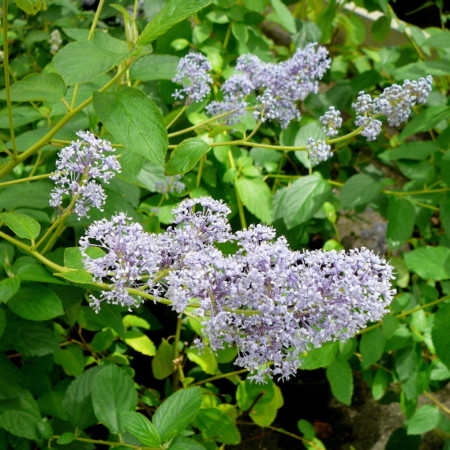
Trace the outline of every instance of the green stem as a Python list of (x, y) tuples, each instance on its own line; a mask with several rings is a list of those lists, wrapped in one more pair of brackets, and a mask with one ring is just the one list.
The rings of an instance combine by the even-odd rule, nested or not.
[(181, 130), (171, 133), (168, 134), (168, 138), (174, 137), (183, 134), (193, 131), (219, 119), (225, 117), (230, 114), (236, 111), (232, 110), (213, 117), (202, 122), (196, 125), (194, 125), (185, 129)]
[(79, 198), (76, 194), (72, 199), (70, 203), (62, 215), (58, 217), (55, 221), (44, 234), (41, 238), (37, 243), (37, 244), (33, 246), (33, 250), (37, 249), (47, 238), (53, 231), (55, 228), (65, 221), (67, 217), (71, 214), (73, 206), (74, 206), (76, 201)]
[(205, 159), (206, 159), (206, 155), (205, 155), (200, 159), (198, 171), (196, 179), (196, 186), (197, 188), (200, 187), (201, 181), (204, 165)]
[(0, 237), (8, 241), (27, 252), (33, 256), (47, 266), (52, 269), (58, 272), (65, 273), (73, 271), (74, 269), (67, 268), (59, 265), (53, 262), (46, 258), (38, 252), (34, 250), (29, 246), (18, 240), (12, 237), (7, 234), (0, 231)]
[(409, 191), (411, 192), (405, 191), (405, 192), (386, 190), (382, 191), (383, 193), (393, 195), (402, 196), (413, 195), (430, 194), (446, 192), (450, 191), (450, 188), (441, 188), (439, 189), (433, 189), (418, 191)]
[[(241, 199), (240, 199), (236, 183), (235, 182), (234, 186), (237, 203), (241, 226), (243, 229), (247, 228), (245, 213)], [(231, 168), (235, 170), (236, 170), (236, 166), (234, 160), (231, 149), (229, 149), (228, 152), (228, 156)]]
[[(446, 295), (448, 296), (441, 297), (441, 298), (429, 303), (417, 307), (408, 311), (396, 315), (396, 318), (400, 319), (412, 314), (416, 312), (436, 305), (448, 299), (450, 299), (450, 295)], [(382, 326), (382, 322), (378, 322), (378, 323), (372, 325), (363, 330), (356, 334), (363, 334), (374, 329), (379, 327)]]
[(233, 376), (242, 374), (248, 372), (248, 369), (243, 369), (224, 374), (217, 375), (197, 382), (192, 384), (191, 386), (195, 386), (208, 383), (219, 379), (228, 378)]
[(170, 122), (166, 127), (166, 129), (169, 129), (179, 118), (185, 111), (187, 107), (187, 105), (184, 105), (176, 115)]
[[(69, 112), (57, 122), (49, 132), (29, 148), (18, 156), (15, 160), (4, 165), (0, 171), (0, 179), (7, 174), (19, 164), (31, 156), (38, 150), (48, 143), (55, 134), (71, 119), (93, 101), (93, 97), (91, 96), (71, 111)], [(116, 75), (97, 92), (103, 92), (113, 85), (118, 80), (119, 80), (130, 64), (132, 63), (133, 59), (130, 59)]]
[(3, 62), (4, 66), (5, 88), (6, 100), (7, 106), (8, 122), (10, 130), (12, 149), (13, 147), (13, 160), (17, 158), (18, 154), (16, 145), (14, 124), (13, 123), (12, 106), (10, 88), (10, 77), (9, 56), (8, 37), (7, 33), (8, 29), (8, 0), (3, 0), (3, 13), (2, 11), (3, 19), (3, 46), (4, 58)]
[(2, 188), (8, 186), (25, 182), (34, 181), (49, 178), (54, 173), (50, 173), (46, 174), (34, 176), (9, 181), (0, 183), (0, 188)]

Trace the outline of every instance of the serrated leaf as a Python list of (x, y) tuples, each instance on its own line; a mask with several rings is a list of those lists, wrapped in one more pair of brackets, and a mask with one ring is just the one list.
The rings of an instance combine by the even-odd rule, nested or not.
[(364, 333), (360, 342), (360, 350), (362, 357), (362, 366), (364, 370), (380, 359), (383, 353), (386, 341), (383, 331), (379, 328)]
[(17, 277), (6, 278), (0, 281), (0, 303), (5, 303), (14, 295), (18, 292), (20, 285), (20, 278), (16, 276)]
[(202, 408), (195, 420), (194, 426), (200, 429), (204, 438), (207, 440), (212, 439), (223, 444), (236, 445), (240, 443), (240, 433), (236, 426), (228, 416), (217, 408)]
[(54, 291), (44, 286), (37, 284), (28, 284), (21, 286), (20, 290), (8, 301), (7, 305), (15, 314), (28, 320), (39, 321), (49, 320), (64, 314), (61, 300)]
[(135, 329), (136, 330), (130, 330), (125, 333), (125, 343), (138, 352), (145, 355), (150, 356), (154, 356), (156, 353), (156, 348), (150, 338), (140, 331)]
[(416, 273), (421, 277), (425, 279), (442, 280), (450, 278), (450, 248), (440, 246), (434, 247), (428, 246), (416, 249), (405, 254), (404, 259), (408, 269)]
[(164, 80), (172, 80), (175, 76), (180, 57), (172, 55), (152, 54), (151, 55), (147, 55), (140, 58), (130, 67), (131, 78), (143, 81)]
[(441, 414), (438, 408), (433, 405), (424, 405), (414, 413), (414, 414), (407, 422), (407, 435), (416, 435), (425, 433), (437, 427), (441, 419)]
[(135, 410), (138, 401), (137, 394), (133, 381), (122, 369), (115, 365), (109, 365), (96, 374), (94, 381), (94, 388), (92, 392), (92, 398), (94, 410), (97, 419), (101, 422), (114, 434), (123, 433), (125, 429), (120, 416), (125, 412)]
[(94, 388), (94, 381), (96, 376), (99, 371), (104, 370), (105, 367), (101, 366), (96, 366), (87, 370), (80, 376), (71, 382), (71, 383), (67, 389), (63, 401), (63, 406), (68, 416), (70, 423), (82, 429), (89, 427), (97, 422), (92, 403), (92, 392)]
[(411, 236), (414, 230), (415, 216), (415, 210), (413, 205), (408, 201), (396, 196), (391, 196), (389, 199), (388, 216), (388, 223), (386, 235), (389, 245), (394, 251), (401, 247)]
[(193, 421), (199, 412), (202, 400), (202, 395), (199, 387), (192, 387), (175, 392), (160, 405), (153, 417), (153, 423), (160, 436), (163, 443), (168, 441), (181, 432)]
[(109, 35), (103, 32), (96, 32), (92, 41), (83, 40), (70, 43), (62, 48), (54, 57), (54, 63), (56, 68), (61, 75), (67, 85), (72, 85), (91, 81), (96, 77), (107, 72), (125, 59), (129, 52), (126, 42), (116, 39)]
[(212, 0), (169, 0), (159, 12), (157, 15), (152, 18), (143, 31), (139, 39), (139, 44), (144, 45), (149, 44), (157, 38), (162, 35), (175, 25), (185, 19), (189, 17), (210, 4)]
[(450, 369), (450, 354), (449, 350), (450, 346), (450, 333), (448, 332), (448, 328), (450, 321), (450, 305), (445, 305), (438, 310), (435, 315), (434, 318), (432, 330), (432, 340), (435, 347), (436, 353), (443, 363)]
[(198, 138), (190, 138), (192, 139), (187, 139), (180, 143), (172, 152), (165, 168), (165, 174), (170, 175), (183, 174), (188, 172), (195, 167), (195, 166), (204, 155), (209, 151), (210, 147), (206, 142)]
[(357, 206), (365, 204), (369, 202), (377, 196), (381, 191), (382, 185), (369, 176), (364, 174), (357, 174), (348, 179), (341, 190), (340, 197), (343, 209), (351, 209)]
[(21, 9), (28, 14), (35, 15), (41, 10), (42, 10), (45, 4), (45, 0), (15, 0), (16, 5)]
[(161, 439), (155, 427), (152, 422), (143, 415), (139, 413), (135, 412), (125, 412), (122, 416), (122, 421), (124, 425), (126, 430), (140, 441), (143, 445), (150, 447), (161, 447)]
[(0, 215), (0, 219), (4, 221), (11, 231), (12, 231), (20, 237), (26, 239), (36, 239), (39, 235), (41, 228), (38, 221), (33, 219), (33, 218), (24, 214), (14, 213), (4, 213)]
[(337, 400), (347, 405), (350, 405), (353, 392), (353, 378), (352, 371), (347, 361), (342, 359), (336, 359), (326, 370), (326, 375), (331, 387), (333, 395)]
[(153, 375), (156, 379), (161, 380), (170, 376), (173, 372), (174, 346), (167, 341), (167, 340), (163, 338), (160, 345), (157, 350), (156, 354), (152, 360), (152, 367)]
[(259, 219), (262, 221), (270, 224), (273, 220), (272, 199), (272, 195), (270, 190), (266, 183), (262, 179), (256, 178), (251, 179), (242, 177), (236, 181), (236, 186), (239, 197), (246, 208)]
[(117, 141), (122, 144), (130, 151), (138, 154), (157, 165), (164, 166), (167, 147), (167, 133), (161, 113), (155, 103), (141, 91), (135, 88), (126, 88), (118, 92), (108, 93), (95, 93), (94, 98), (94, 108), (99, 117)]
[(303, 177), (295, 181), (290, 187), (280, 190), (275, 194), (274, 199), (275, 219), (283, 219), (288, 229), (290, 229), (307, 221), (312, 218), (321, 207), (328, 197), (331, 191), (330, 185), (319, 176), (315, 175)]
[(289, 10), (284, 3), (280, 0), (270, 0), (271, 4), (277, 15), (281, 23), (286, 30), (293, 34), (297, 32), (294, 18)]
[[(32, 101), (44, 101), (52, 103), (59, 102), (64, 97), (66, 89), (63, 79), (56, 73), (35, 73), (27, 76), (11, 85), (11, 100), (19, 102)], [(0, 99), (6, 99), (5, 89), (0, 92)]]
[(450, 107), (443, 105), (439, 105), (437, 106), (432, 106), (422, 111), (416, 116), (406, 125), (401, 134), (400, 137), (403, 140), (412, 135), (420, 132), (429, 130), (437, 125), (442, 121), (447, 121), (450, 116)]
[(303, 370), (315, 370), (319, 368), (324, 368), (332, 364), (336, 357), (339, 347), (338, 342), (332, 342), (324, 344), (322, 347), (312, 349), (307, 352), (306, 356), (302, 356), (300, 360), (300, 368)]

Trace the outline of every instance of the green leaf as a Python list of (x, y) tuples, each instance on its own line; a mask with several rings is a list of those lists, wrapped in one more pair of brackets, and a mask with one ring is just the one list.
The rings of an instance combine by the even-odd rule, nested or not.
[(7, 187), (1, 190), (0, 201), (0, 207), (7, 210), (10, 210), (14, 208), (24, 207), (39, 208), (45, 208), (49, 206), (49, 199), (51, 188), (51, 184), (47, 182), (41, 182), (37, 181), (32, 183), (23, 183)]
[(450, 32), (446, 30), (447, 31), (443, 31), (439, 30), (439, 32), (437, 32), (431, 36), (423, 42), (422, 46), (428, 46), (433, 47), (439, 49), (450, 48)]
[[(18, 106), (12, 109), (14, 127), (20, 127), (28, 124), (34, 122), (43, 118), (43, 114), (35, 109), (31, 107), (27, 106)], [(5, 129), (9, 129), (8, 113), (7, 109), (3, 109), (0, 113), (0, 128)]]
[(405, 139), (410, 136), (414, 134), (434, 128), (437, 125), (442, 121), (448, 120), (450, 116), (450, 107), (443, 105), (439, 105), (437, 106), (432, 106), (422, 111), (407, 124), (403, 130), (400, 136), (401, 139)]
[(92, 392), (94, 388), (94, 380), (99, 371), (103, 371), (105, 367), (101, 366), (96, 366), (87, 370), (80, 376), (71, 382), (66, 391), (63, 401), (63, 406), (68, 416), (70, 423), (82, 429), (86, 428), (98, 422), (94, 412), (92, 401)]
[(198, 138), (190, 138), (180, 143), (172, 152), (165, 168), (165, 174), (170, 175), (183, 174), (193, 169), (200, 159), (209, 151), (210, 147), (206, 142)]
[(353, 392), (353, 380), (352, 371), (347, 361), (342, 359), (336, 359), (326, 370), (326, 375), (331, 387), (333, 395), (337, 400), (347, 405), (350, 405)]
[(59, 273), (55, 273), (54, 275), (62, 278), (73, 283), (88, 284), (92, 282), (92, 275), (88, 272), (84, 270), (74, 270), (74, 271)]
[(381, 16), (373, 23), (372, 28), (372, 33), (375, 38), (378, 42), (382, 42), (385, 40), (389, 33), (391, 29), (390, 25), (391, 19), (385, 16)]
[(169, 0), (159, 12), (157, 15), (152, 18), (143, 31), (138, 41), (140, 45), (145, 45), (150, 43), (160, 36), (167, 32), (171, 28), (178, 23), (189, 17), (210, 4), (212, 0)]
[(94, 108), (100, 119), (118, 142), (122, 144), (130, 151), (140, 155), (159, 166), (163, 166), (165, 162), (165, 156), (167, 149), (167, 133), (162, 115), (155, 103), (141, 91), (135, 88), (125, 88), (119, 92), (105, 93), (94, 93)]
[(56, 68), (61, 75), (67, 85), (72, 85), (91, 81), (96, 77), (107, 72), (121, 62), (128, 56), (129, 52), (128, 46), (126, 42), (119, 40), (103, 32), (95, 32), (94, 39), (89, 41), (83, 40), (70, 43), (62, 48), (54, 57), (54, 63)]
[(0, 428), (3, 428), (12, 434), (21, 437), (32, 440), (37, 438), (36, 431), (36, 425), (41, 420), (41, 416), (38, 404), (30, 392), (24, 390), (20, 397), (13, 399), (0, 401)]
[(161, 380), (170, 376), (173, 372), (174, 346), (167, 341), (167, 340), (163, 338), (160, 345), (157, 350), (156, 354), (152, 360), (152, 367), (153, 375), (156, 379)]
[(0, 218), (18, 237), (32, 240), (36, 238), (39, 234), (40, 230), (40, 224), (36, 220), (29, 216), (24, 214), (11, 212), (8, 212), (0, 214)]
[(270, 190), (266, 183), (262, 179), (256, 178), (251, 179), (242, 177), (236, 181), (236, 188), (240, 199), (246, 208), (260, 220), (267, 223), (271, 224), (273, 219), (272, 202), (272, 195)]
[(16, 276), (10, 278), (6, 278), (0, 281), (0, 303), (5, 303), (14, 295), (18, 292), (20, 285), (20, 278)]
[(407, 422), (407, 435), (417, 435), (425, 433), (437, 427), (441, 419), (441, 414), (439, 410), (433, 405), (424, 405), (418, 410), (414, 414)]
[(205, 440), (209, 440), (212, 439), (223, 444), (236, 445), (240, 443), (240, 433), (236, 426), (226, 414), (217, 408), (202, 408), (195, 420), (194, 426), (200, 429)]
[(415, 210), (413, 205), (408, 201), (393, 195), (389, 197), (388, 218), (388, 223), (386, 235), (390, 248), (394, 251), (401, 247), (412, 235), (414, 229), (415, 217)]
[(378, 156), (382, 159), (389, 161), (406, 159), (407, 160), (417, 160), (421, 161), (427, 159), (430, 155), (439, 150), (440, 147), (436, 144), (432, 142), (427, 141), (427, 142), (414, 141), (405, 143), (394, 149), (385, 151)]
[(450, 197), (446, 197), (441, 200), (439, 207), (440, 221), (441, 219), (442, 226), (448, 236), (450, 237)]
[(21, 9), (28, 14), (32, 15), (36, 15), (39, 11), (43, 9), (44, 5), (46, 4), (45, 0), (15, 0), (16, 5)]
[(92, 398), (94, 410), (97, 419), (101, 422), (114, 434), (122, 433), (125, 431), (121, 419), (122, 413), (135, 410), (138, 401), (137, 394), (133, 381), (122, 369), (115, 365), (109, 365), (95, 376), (94, 384), (94, 388), (92, 392)]
[(419, 450), (421, 438), (420, 436), (408, 436), (405, 429), (399, 428), (393, 432), (388, 441), (386, 445), (385, 450)]
[(434, 247), (428, 246), (426, 247), (422, 247), (407, 253), (405, 253), (404, 258), (408, 269), (416, 273), (421, 277), (425, 279), (442, 280), (450, 278), (450, 248), (440, 246)]
[(270, 0), (271, 4), (279, 19), (284, 28), (292, 34), (296, 33), (296, 27), (294, 18), (289, 10), (281, 0)]
[(136, 329), (134, 330), (130, 330), (125, 333), (125, 343), (138, 352), (145, 355), (149, 356), (153, 356), (156, 354), (156, 350), (155, 346), (148, 336)]
[(110, 347), (114, 341), (114, 337), (113, 333), (111, 329), (107, 328), (95, 334), (95, 335), (90, 344), (91, 348), (96, 352), (100, 352), (104, 351)]
[(313, 370), (326, 367), (333, 363), (336, 357), (339, 347), (339, 342), (329, 342), (318, 348), (314, 348), (308, 351), (305, 357), (301, 356), (300, 367), (303, 370)]
[(172, 80), (175, 76), (180, 57), (172, 55), (152, 54), (151, 55), (147, 55), (140, 58), (131, 66), (130, 71), (131, 77), (142, 81), (165, 80)]
[(23, 285), (20, 289), (17, 294), (8, 301), (7, 305), (15, 314), (28, 320), (39, 321), (49, 320), (64, 314), (64, 312), (61, 301), (54, 291), (44, 286), (35, 283)]
[(183, 436), (179, 436), (174, 438), (174, 439), (170, 444), (168, 450), (207, 450), (207, 448), (203, 445), (194, 439), (188, 438)]
[(383, 332), (380, 328), (376, 328), (363, 334), (362, 338), (360, 342), (360, 350), (362, 357), (362, 366), (364, 370), (380, 359), (384, 351), (386, 340)]
[(83, 354), (81, 348), (77, 346), (72, 345), (68, 346), (64, 349), (61, 348), (55, 351), (53, 357), (53, 361), (57, 364), (62, 366), (66, 374), (73, 376), (80, 376), (83, 372), (84, 367), (86, 363), (86, 358)]
[(290, 187), (280, 190), (275, 194), (274, 199), (275, 219), (283, 218), (288, 230), (307, 221), (313, 217), (322, 206), (328, 197), (331, 191), (330, 185), (319, 176), (320, 175), (312, 175), (303, 177), (295, 181)]
[(372, 394), (375, 400), (379, 400), (383, 396), (390, 381), (390, 377), (388, 373), (384, 370), (379, 369), (376, 373), (372, 383)]
[(203, 371), (208, 374), (213, 375), (217, 373), (218, 369), (218, 362), (216, 356), (209, 346), (205, 346), (203, 350), (200, 353), (197, 348), (191, 348), (186, 351), (186, 354), (189, 360), (195, 363), (200, 366)]
[(381, 191), (382, 185), (369, 176), (364, 174), (357, 174), (348, 179), (341, 190), (340, 197), (343, 209), (351, 209), (357, 206), (365, 204), (369, 202), (377, 196)]
[(161, 447), (161, 439), (155, 427), (152, 422), (150, 422), (148, 418), (141, 414), (136, 412), (125, 412), (122, 416), (122, 421), (126, 430), (140, 441), (143, 445), (150, 447)]
[(181, 390), (174, 393), (162, 403), (156, 411), (153, 417), (153, 423), (160, 436), (163, 443), (168, 441), (185, 429), (195, 418), (199, 412), (202, 401), (202, 395), (199, 387), (194, 387)]
[(450, 333), (448, 332), (448, 328), (450, 321), (450, 305), (445, 305), (438, 310), (434, 316), (432, 331), (432, 340), (435, 347), (436, 353), (443, 363), (450, 369), (450, 354), (449, 350), (450, 346)]
[[(29, 75), (22, 79), (12, 84), (10, 89), (12, 101), (22, 102), (29, 101), (44, 101), (52, 103), (59, 102), (64, 97), (66, 88), (62, 78), (58, 74), (52, 73), (35, 73)], [(0, 92), (0, 99), (6, 99), (5, 89)]]
[(14, 350), (21, 353), (25, 356), (43, 356), (52, 353), (58, 348), (58, 344), (51, 330), (42, 322), (38, 322), (26, 320), (19, 317), (11, 313), (7, 315), (6, 327), (0, 345), (2, 349), (9, 350)]
[(0, 339), (3, 334), (6, 326), (6, 316), (5, 311), (4, 309), (0, 309)]

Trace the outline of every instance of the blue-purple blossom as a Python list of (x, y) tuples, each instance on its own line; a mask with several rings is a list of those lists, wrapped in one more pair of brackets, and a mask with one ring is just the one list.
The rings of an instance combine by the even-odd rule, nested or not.
[(328, 160), (332, 155), (331, 146), (322, 140), (316, 140), (311, 137), (307, 139), (306, 149), (309, 153), (310, 158), (313, 165), (319, 164), (319, 163)]
[(242, 115), (246, 105), (243, 101), (245, 96), (253, 92), (257, 93), (255, 118), (262, 121), (275, 120), (281, 124), (282, 128), (286, 128), (292, 120), (301, 118), (300, 112), (297, 105), (299, 101), (303, 100), (311, 93), (318, 93), (318, 82), (330, 66), (331, 61), (328, 57), (328, 53), (326, 49), (315, 44), (309, 44), (303, 49), (298, 49), (290, 59), (277, 64), (263, 62), (257, 56), (248, 54), (240, 56), (237, 61), (235, 74), (222, 85), (223, 102), (215, 102), (208, 110), (208, 114), (216, 114), (233, 110), (233, 122), (238, 116), (235, 111), (239, 110)]
[[(349, 339), (366, 326), (368, 322), (380, 320), (393, 298), (394, 292), (391, 287), (392, 269), (383, 259), (367, 249), (355, 250), (349, 252), (291, 251), (284, 236), (277, 238), (274, 228), (259, 224), (233, 234), (226, 219), (230, 211), (223, 202), (204, 197), (184, 200), (174, 211), (174, 225), (164, 233), (156, 235), (145, 233), (140, 225), (132, 223), (122, 214), (94, 223), (80, 243), (86, 269), (93, 274), (95, 281), (110, 283), (110, 289), (103, 290), (100, 299), (93, 299), (93, 306), (98, 310), (102, 300), (129, 306), (138, 304), (128, 289), (133, 288), (165, 298), (179, 314), (189, 307), (194, 308), (194, 314), (203, 319), (203, 341), (196, 340), (200, 350), (206, 341), (214, 351), (234, 345), (239, 351), (235, 363), (249, 370), (253, 380), (264, 383), (266, 376), (287, 379), (295, 374), (304, 353), (329, 341)], [(233, 254), (225, 255), (213, 244), (235, 240), (239, 249)], [(89, 252), (90, 247), (98, 247), (104, 252), (97, 260)]]
[(60, 150), (56, 164), (57, 171), (50, 178), (56, 183), (51, 193), (50, 206), (57, 208), (62, 206), (64, 196), (69, 196), (75, 199), (73, 210), (79, 217), (87, 216), (88, 211), (93, 207), (97, 209), (102, 210), (106, 197), (104, 190), (97, 180), (108, 183), (111, 179), (121, 168), (116, 156), (106, 154), (114, 151), (109, 141), (96, 138), (92, 133), (85, 131), (80, 131), (76, 133), (81, 139), (73, 142), (68, 146)]
[(213, 81), (211, 76), (208, 72), (211, 70), (211, 66), (207, 58), (202, 54), (194, 52), (191, 52), (180, 59), (177, 69), (177, 73), (172, 81), (183, 85), (182, 89), (178, 89), (174, 92), (173, 97), (181, 100), (186, 99), (187, 104), (200, 101), (209, 95), (211, 88), (210, 86)]
[(334, 106), (330, 106), (327, 112), (322, 116), (319, 119), (323, 126), (323, 130), (328, 137), (336, 136), (339, 132), (339, 130), (342, 125), (342, 118), (340, 112), (336, 110)]
[[(102, 291), (99, 299), (91, 295), (91, 305), (98, 313), (102, 301), (129, 307), (138, 305), (136, 299), (128, 293), (128, 288), (138, 288), (145, 284), (142, 280), (146, 278), (152, 280), (159, 269), (159, 260), (153, 249), (156, 242), (155, 237), (145, 232), (139, 223), (134, 223), (122, 212), (108, 219), (103, 219), (90, 225), (85, 235), (80, 240), (80, 247), (83, 258), (85, 269), (92, 274), (94, 281), (102, 283), (109, 282), (112, 289)], [(93, 248), (100, 249), (103, 256), (93, 258), (88, 250)]]
[(352, 105), (356, 113), (355, 125), (363, 127), (362, 135), (366, 137), (369, 141), (375, 139), (381, 132), (382, 122), (376, 118), (379, 116), (386, 116), (390, 126), (398, 126), (405, 122), (410, 116), (412, 107), (425, 102), (431, 90), (432, 77), (428, 76), (414, 81), (405, 80), (402, 85), (395, 84), (387, 88), (377, 97), (373, 97), (361, 91), (356, 100)]

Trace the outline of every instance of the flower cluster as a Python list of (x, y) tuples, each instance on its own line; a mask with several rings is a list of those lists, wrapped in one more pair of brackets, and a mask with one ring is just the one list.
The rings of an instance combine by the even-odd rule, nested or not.
[(177, 73), (172, 82), (178, 83), (183, 85), (183, 88), (178, 89), (174, 92), (173, 97), (181, 100), (186, 99), (186, 103), (188, 104), (201, 101), (210, 93), (212, 81), (213, 81), (211, 76), (208, 72), (211, 70), (211, 66), (206, 57), (200, 53), (190, 52), (189, 54), (180, 59), (177, 69)]
[(319, 119), (323, 126), (323, 131), (326, 133), (327, 137), (331, 137), (335, 136), (340, 132), (338, 131), (342, 125), (342, 118), (340, 112), (333, 107), (335, 106), (331, 106), (325, 114), (319, 118)]
[(63, 41), (62, 40), (60, 32), (58, 29), (55, 29), (51, 32), (49, 42), (51, 47), (51, 51), (52, 53), (56, 53), (59, 49)]
[[(303, 353), (328, 341), (348, 339), (372, 321), (378, 320), (385, 314), (394, 294), (391, 288), (392, 267), (371, 251), (364, 249), (349, 252), (295, 251), (290, 249), (284, 237), (275, 238), (275, 229), (259, 224), (233, 234), (226, 218), (230, 211), (224, 203), (205, 197), (185, 200), (174, 210), (174, 225), (164, 233), (156, 235), (144, 233), (140, 225), (129, 223), (123, 214), (94, 223), (80, 243), (86, 268), (97, 281), (108, 282), (109, 288), (102, 292), (100, 299), (93, 299), (93, 304), (97, 311), (102, 301), (130, 306), (139, 304), (127, 289), (134, 288), (169, 301), (177, 312), (182, 313), (189, 305), (204, 322), (203, 342), (196, 342), (200, 349), (206, 342), (215, 352), (226, 345), (235, 346), (239, 352), (235, 363), (248, 369), (255, 381), (264, 382), (266, 375), (287, 379), (295, 373), (299, 365), (299, 359)], [(218, 242), (236, 242), (238, 249), (235, 254), (225, 255), (214, 244)], [(100, 258), (90, 257), (90, 247), (100, 248), (103, 252)]]
[(85, 131), (80, 131), (76, 134), (82, 139), (73, 142), (59, 152), (56, 164), (57, 171), (50, 178), (56, 183), (51, 193), (50, 206), (57, 208), (62, 206), (64, 195), (70, 196), (75, 200), (73, 208), (74, 212), (80, 217), (86, 216), (91, 207), (102, 210), (106, 197), (103, 187), (95, 180), (101, 180), (108, 184), (111, 178), (122, 169), (115, 155), (105, 155), (114, 151), (109, 141), (96, 138), (92, 133)]
[(290, 59), (277, 64), (264, 62), (254, 55), (249, 54), (240, 56), (237, 61), (236, 73), (222, 85), (223, 100), (219, 102), (212, 102), (207, 108), (207, 112), (212, 115), (230, 112), (227, 123), (234, 123), (244, 112), (248, 104), (244, 98), (252, 93), (256, 93), (256, 106), (255, 117), (261, 121), (276, 120), (285, 129), (293, 119), (299, 120), (301, 116), (297, 106), (298, 102), (305, 99), (310, 93), (318, 93), (318, 82), (330, 66), (331, 61), (328, 57), (328, 53), (326, 49), (315, 44), (309, 44), (303, 49), (298, 49)]
[(310, 137), (307, 141), (306, 149), (309, 153), (310, 158), (313, 165), (315, 165), (321, 162), (325, 161), (331, 157), (332, 153), (331, 146), (322, 140), (316, 140)]
[(428, 76), (414, 81), (405, 80), (402, 85), (394, 84), (386, 89), (377, 97), (373, 97), (361, 91), (356, 100), (352, 105), (356, 112), (355, 126), (363, 127), (362, 135), (366, 137), (369, 141), (375, 139), (381, 132), (382, 122), (376, 118), (382, 115), (386, 117), (390, 126), (398, 126), (405, 122), (409, 117), (413, 106), (424, 103), (431, 91), (432, 77)]

